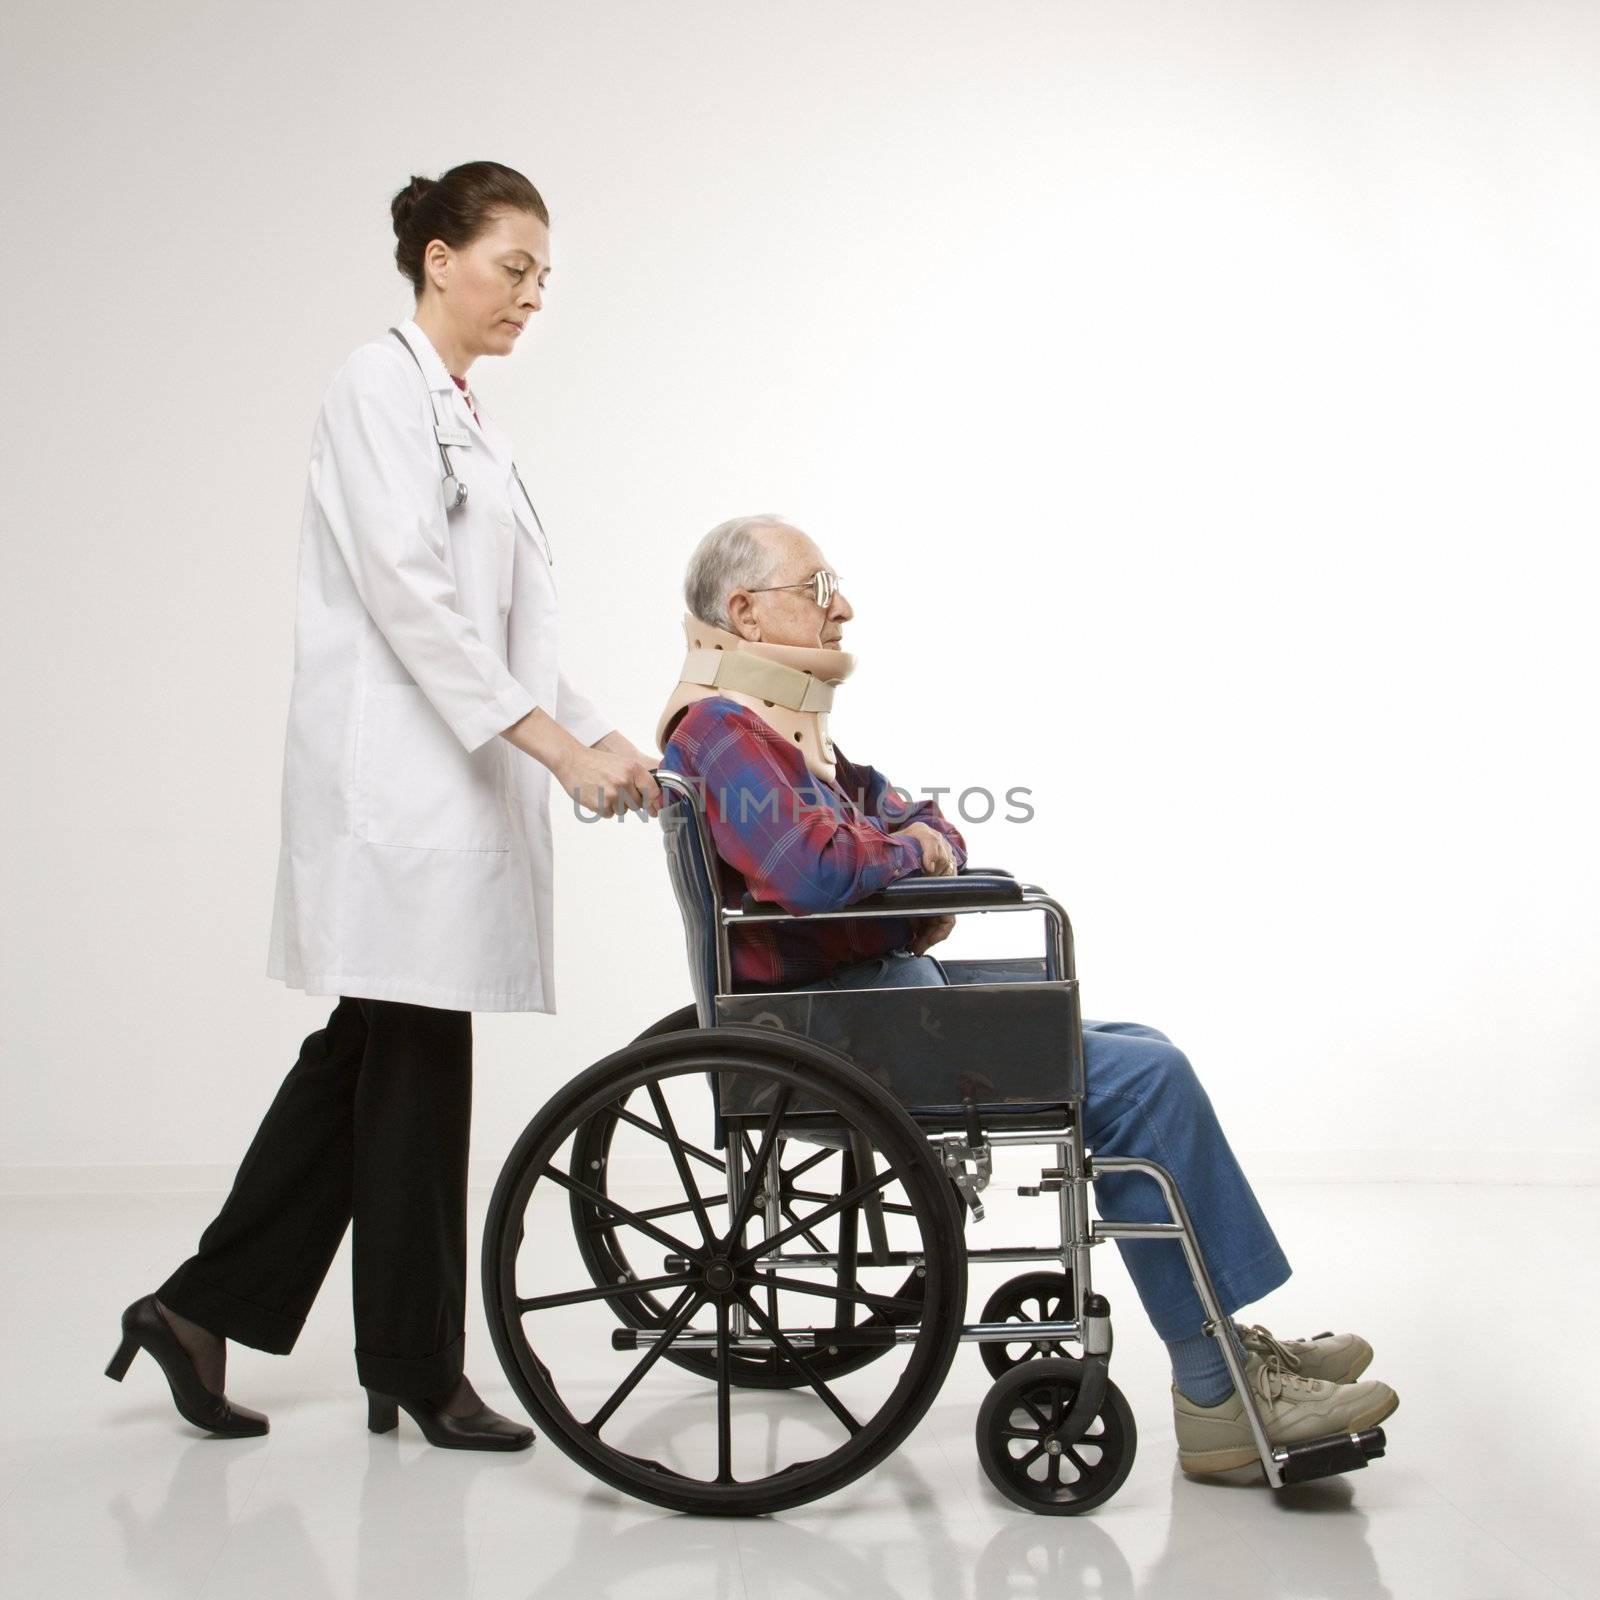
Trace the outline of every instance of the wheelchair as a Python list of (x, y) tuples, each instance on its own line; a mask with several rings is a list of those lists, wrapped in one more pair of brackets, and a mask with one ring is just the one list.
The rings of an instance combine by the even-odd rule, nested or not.
[[(988, 1477), (1009, 1500), (1037, 1514), (1079, 1515), (1107, 1502), (1128, 1477), (1137, 1444), (1134, 1414), (1110, 1375), (1110, 1306), (1092, 1287), (1091, 1249), (1109, 1238), (1166, 1238), (1181, 1250), (1248, 1417), (1267, 1484), (1276, 1488), (1361, 1467), (1385, 1450), (1381, 1427), (1281, 1446), (1270, 1442), (1175, 1180), (1149, 1160), (1095, 1158), (1083, 1142), (1084, 1055), (1071, 923), (1042, 888), (994, 869), (902, 878), (875, 895), (809, 919), (1043, 912), (1043, 956), (943, 961), (948, 987), (736, 991), (731, 981), (730, 928), (790, 915), (767, 901), (725, 906), (699, 783), (658, 769), (667, 860), (685, 931), (694, 999), (566, 1083), (535, 1115), (509, 1153), (492, 1194), (482, 1247), (483, 1304), (497, 1355), (517, 1396), (550, 1440), (594, 1476), (649, 1503), (696, 1514), (757, 1515), (791, 1508), (836, 1491), (875, 1467), (905, 1441), (932, 1404), (962, 1342), (975, 1343), (992, 1382), (975, 1419), (976, 1448)], [(1018, 1192), (1046, 1202), (1058, 1236), (1051, 1246), (970, 1247), (997, 1148), (1043, 1147), (1039, 1180)], [(1159, 1186), (1170, 1220), (1127, 1223), (1091, 1217), (1088, 1181), (1105, 1171), (1143, 1171)], [(966, 1323), (968, 1265), (975, 1262), (1027, 1266), (990, 1296), (978, 1321)]]

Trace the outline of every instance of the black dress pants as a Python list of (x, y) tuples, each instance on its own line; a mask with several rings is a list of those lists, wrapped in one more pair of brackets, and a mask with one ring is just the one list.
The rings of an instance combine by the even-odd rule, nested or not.
[(380, 1392), (414, 1398), (452, 1388), (463, 1366), (467, 1243), (466, 1188), (471, 1106), (471, 1013), (386, 1000), (341, 997), (326, 1026), (307, 1037), (238, 1168), (231, 1192), (200, 1238), (198, 1249), (155, 1292), (168, 1308), (222, 1336), (272, 1353), (290, 1352), (347, 1228), (351, 1225), (355, 1353), (359, 1382)]

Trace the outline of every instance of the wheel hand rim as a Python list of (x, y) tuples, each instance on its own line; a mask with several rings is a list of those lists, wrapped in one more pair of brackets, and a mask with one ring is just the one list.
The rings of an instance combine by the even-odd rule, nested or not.
[[(729, 1189), (738, 1199), (722, 1228), (712, 1222), (708, 1196), (698, 1194), (694, 1148), (662, 1089), (671, 1079), (707, 1070), (700, 1058), (663, 1067), (651, 1081), (631, 1075), (607, 1095), (579, 1101), (573, 1085), (554, 1102), (550, 1117), (536, 1118), (522, 1141), (532, 1165), (502, 1174), (495, 1210), (515, 1213), (516, 1223), (498, 1225), (501, 1238), (533, 1237), (531, 1206), (534, 1193), (563, 1191), (610, 1229), (663, 1245), (689, 1269), (573, 1290), (542, 1280), (508, 1296), (496, 1285), (494, 1330), (498, 1349), (514, 1334), (502, 1325), (502, 1305), (519, 1317), (510, 1366), (563, 1446), (595, 1469), (585, 1451), (572, 1449), (571, 1422), (614, 1468), (631, 1463), (652, 1480), (644, 1489), (632, 1481), (619, 1485), (665, 1504), (703, 1490), (733, 1494), (757, 1488), (793, 1504), (823, 1491), (817, 1470), (855, 1450), (869, 1466), (902, 1437), (895, 1396), (926, 1381), (942, 1360), (945, 1367), (959, 1333), (959, 1312), (941, 1311), (966, 1263), (957, 1247), (948, 1261), (934, 1259), (934, 1240), (951, 1226), (941, 1175), (919, 1131), (905, 1119), (905, 1127), (875, 1124), (876, 1107), (850, 1075), (842, 1075), (829, 1114), (841, 1118), (876, 1155), (862, 1180), (820, 1206), (788, 1207), (789, 1220), (770, 1234), (755, 1203), (765, 1184), (783, 1184), (783, 1174), (813, 1171), (836, 1151), (818, 1149), (786, 1169), (782, 1158), (784, 1117), (800, 1082), (788, 1060), (715, 1064), (722, 1070), (757, 1071), (776, 1078), (782, 1092), (776, 1104), (767, 1101), (755, 1158)], [(731, 1361), (738, 1349), (731, 1324), (737, 1304), (778, 1352), (806, 1377), (806, 1391), (822, 1402), (842, 1437), (839, 1448), (815, 1461), (806, 1454), (758, 1478), (741, 1481)], [(866, 1284), (842, 1292), (764, 1269), (761, 1259), (776, 1252), (893, 1183), (906, 1189), (905, 1225), (914, 1230), (915, 1249), (875, 1261), (876, 1270), (902, 1270), (908, 1255), (925, 1263), (917, 1297), (880, 1293)], [(638, 1405), (641, 1386), (707, 1304), (713, 1305), (716, 1327), (706, 1346), (716, 1352), (714, 1469), (685, 1468), (693, 1477), (629, 1449), (637, 1428), (626, 1420)], [(658, 1290), (679, 1290), (665, 1324), (599, 1407), (575, 1412), (562, 1396), (567, 1381), (538, 1356), (540, 1313), (605, 1308), (629, 1295)], [(802, 1328), (804, 1343), (792, 1338), (790, 1320), (763, 1307), (763, 1300), (795, 1289), (847, 1309), (852, 1332), (862, 1314), (908, 1327), (899, 1343), (905, 1369), (883, 1379), (891, 1394), (861, 1410), (858, 1402), (842, 1396), (819, 1366), (829, 1330), (819, 1322)], [(666, 1145), (683, 1196), (673, 1208), (627, 1204), (562, 1168), (553, 1157), (573, 1131), (600, 1112)], [(668, 1215), (693, 1214), (704, 1241), (698, 1246), (659, 1224)], [(625, 1115), (627, 1098), (643, 1086), (659, 1121)], [(740, 1235), (753, 1217), (760, 1223), (760, 1238), (741, 1246)], [(912, 1424), (936, 1392), (936, 1383), (915, 1408)], [(948, 1235), (938, 1248), (950, 1249), (958, 1236)]]

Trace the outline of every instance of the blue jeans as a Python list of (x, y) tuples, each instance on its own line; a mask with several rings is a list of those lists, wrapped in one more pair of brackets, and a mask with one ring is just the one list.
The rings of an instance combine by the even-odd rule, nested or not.
[[(1206, 1093), (1185, 1054), (1157, 1029), (1132, 1023), (1083, 1020), (1086, 1089), (1081, 1116), (1085, 1143), (1096, 1155), (1146, 1158), (1169, 1171), (1188, 1210), (1224, 1313), (1230, 1314), (1279, 1286), (1290, 1276), (1290, 1267), (1229, 1145)], [(1199, 1334), (1205, 1317), (1180, 1246), (1171, 1240), (1116, 1240), (1149, 1319), (1163, 1341)], [(950, 981), (937, 958), (905, 951), (841, 965), (830, 977), (794, 988), (806, 989), (944, 985)], [(1119, 1221), (1168, 1221), (1166, 1205), (1154, 1180), (1142, 1173), (1113, 1173), (1093, 1180), (1098, 1214)], [(1009, 981), (1027, 976), (1000, 968), (979, 975), (985, 981)]]

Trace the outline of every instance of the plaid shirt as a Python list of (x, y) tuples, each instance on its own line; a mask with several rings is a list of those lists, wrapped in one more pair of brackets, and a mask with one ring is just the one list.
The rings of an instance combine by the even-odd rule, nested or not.
[[(922, 821), (949, 839), (958, 869), (966, 863), (965, 842), (930, 799), (913, 804), (894, 794), (884, 774), (835, 752), (837, 780), (832, 786), (813, 776), (800, 750), (751, 709), (723, 695), (694, 701), (678, 721), (660, 765), (692, 781), (703, 800), (719, 863), (724, 907), (737, 908), (745, 892), (801, 916), (850, 904), (923, 867), (921, 847), (900, 830)], [(825, 977), (838, 965), (907, 948), (919, 921), (903, 917), (736, 924), (729, 932), (735, 990), (783, 987)]]

